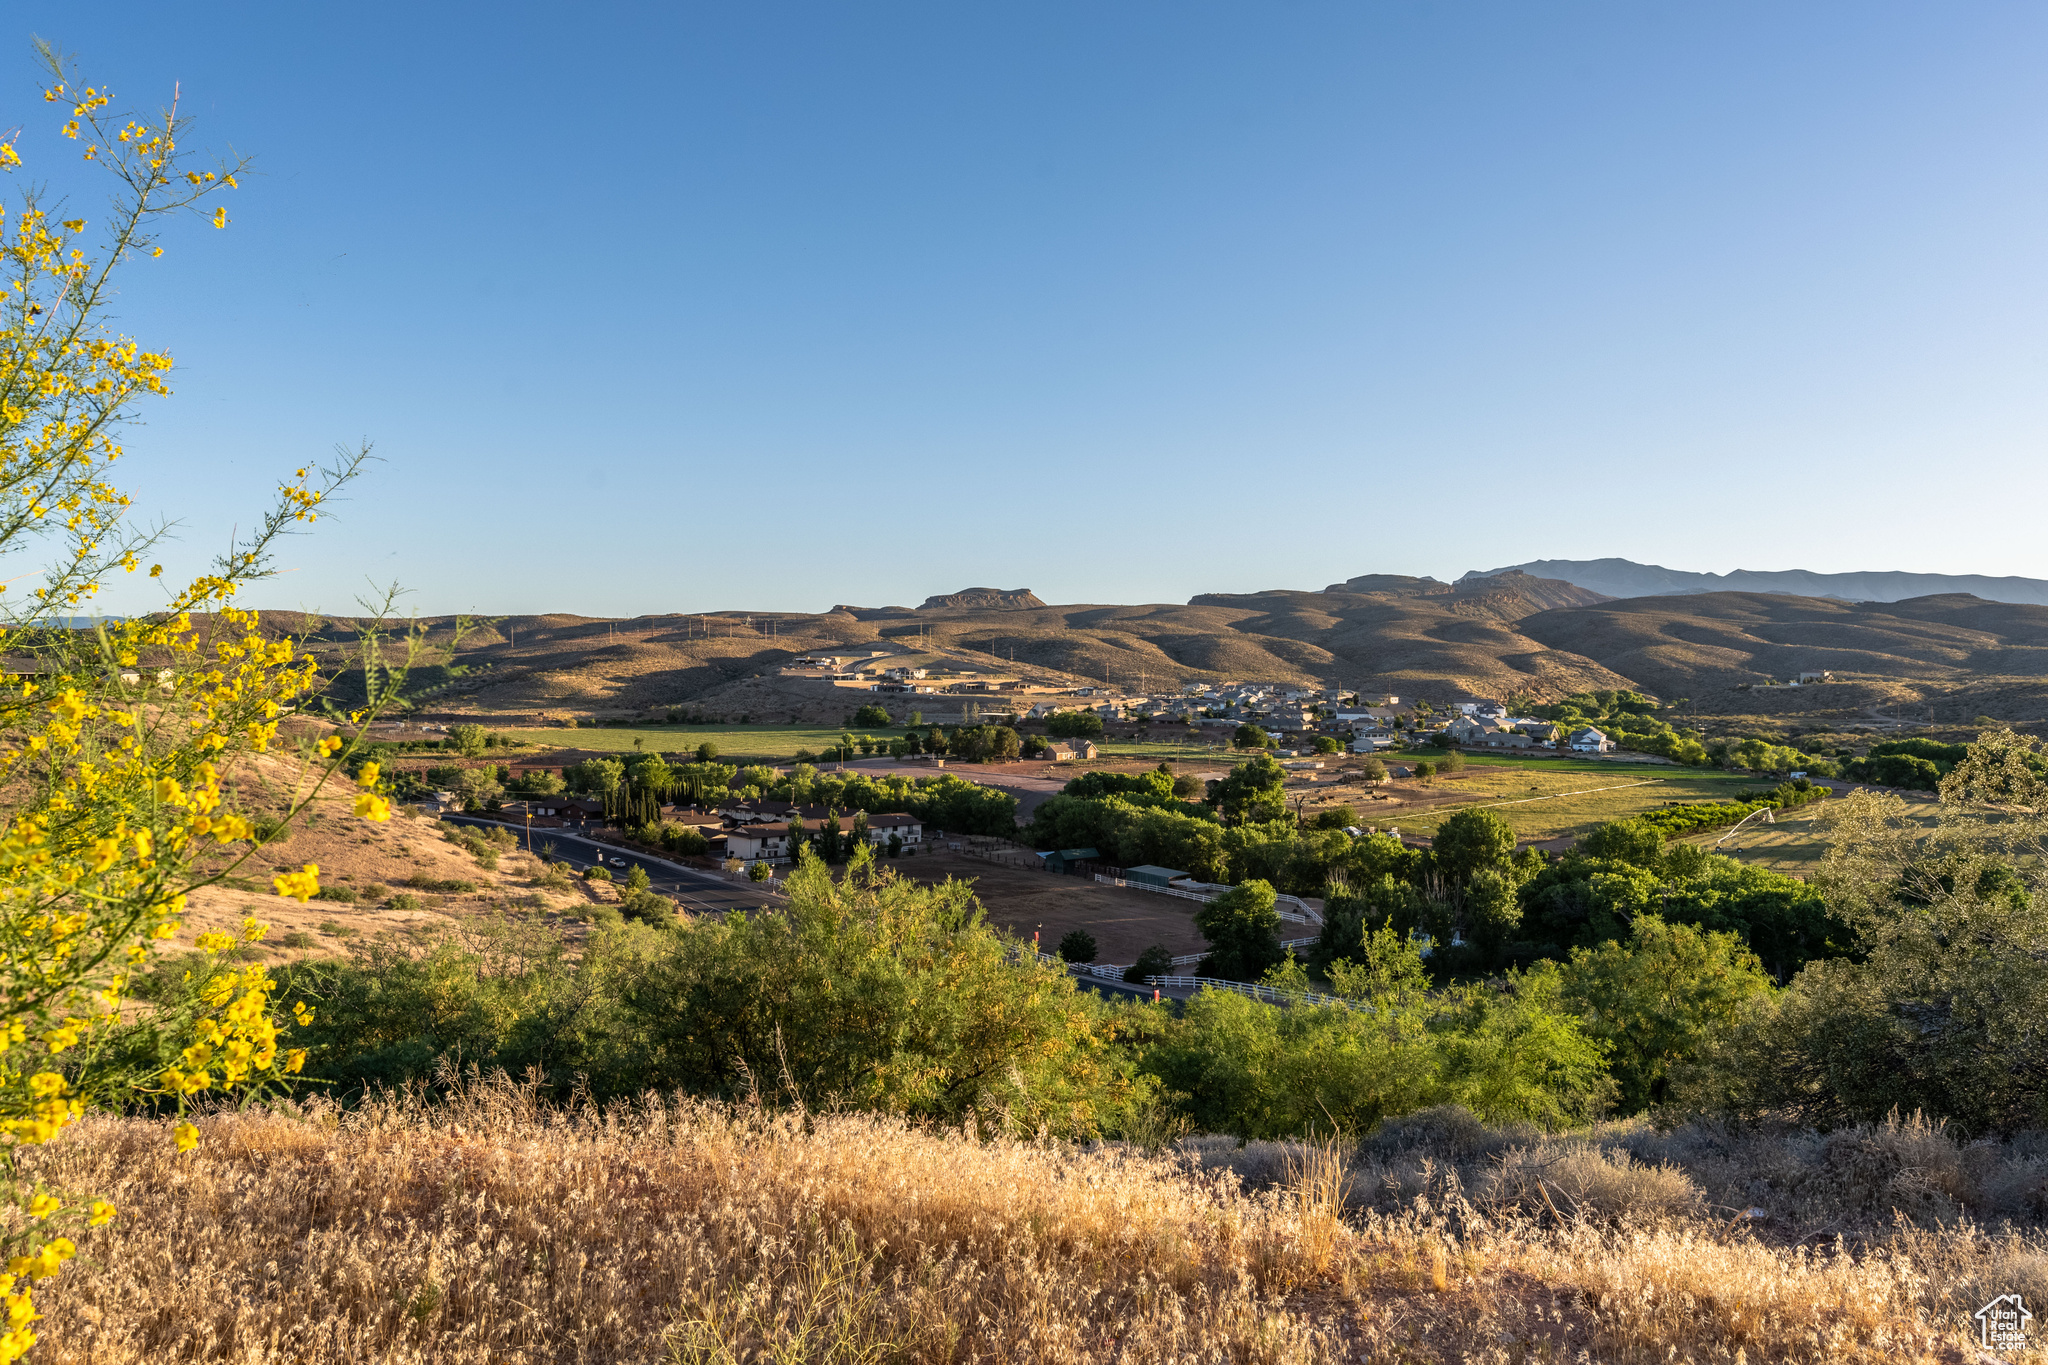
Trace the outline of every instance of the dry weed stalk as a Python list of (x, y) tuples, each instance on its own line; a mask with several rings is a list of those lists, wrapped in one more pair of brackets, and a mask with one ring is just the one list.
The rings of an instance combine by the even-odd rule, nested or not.
[(95, 1118), (36, 1158), (57, 1179), (116, 1186), (127, 1215), (94, 1235), (47, 1309), (41, 1360), (112, 1365), (185, 1361), (598, 1362), (1317, 1362), (1347, 1360), (1767, 1360), (1886, 1361), (1943, 1358), (1957, 1325), (1936, 1320), (1932, 1275), (1995, 1278), (1998, 1258), (2039, 1252), (1930, 1233), (1876, 1255), (1774, 1249), (1715, 1222), (1549, 1221), (1469, 1205), (1449, 1178), (1399, 1214), (1342, 1215), (1352, 1176), (1335, 1145), (1305, 1149), (1285, 1182), (1253, 1194), (1230, 1173), (1193, 1170), (1182, 1157), (923, 1132), (877, 1116), (785, 1115), (648, 1099), (631, 1108), (554, 1110), (503, 1077), (471, 1084), (442, 1105), (396, 1097), (348, 1114), (325, 1108), (205, 1118), (200, 1150), (175, 1158), (151, 1121)]

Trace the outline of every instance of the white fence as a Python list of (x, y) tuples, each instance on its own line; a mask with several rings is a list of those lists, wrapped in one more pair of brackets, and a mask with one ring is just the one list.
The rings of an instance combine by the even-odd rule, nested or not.
[[(1224, 894), (1224, 890), (1196, 891), (1139, 881), (1133, 881), (1098, 873), (1093, 878), (1099, 884), (1151, 892), (1204, 903), (1212, 901)], [(1324, 923), (1321, 914), (1299, 897), (1286, 894), (1276, 895), (1276, 912), (1283, 921), (1317, 925)]]

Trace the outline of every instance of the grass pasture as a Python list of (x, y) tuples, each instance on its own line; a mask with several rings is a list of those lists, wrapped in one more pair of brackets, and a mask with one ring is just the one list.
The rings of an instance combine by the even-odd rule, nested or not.
[[(716, 746), (720, 762), (753, 761), (789, 763), (800, 749), (818, 752), (837, 745), (844, 728), (788, 725), (646, 725), (625, 727), (514, 729), (494, 728), (500, 736), (525, 742), (533, 753), (555, 749), (582, 749), (627, 753), (637, 749), (668, 754), (691, 754), (707, 740)], [(902, 729), (851, 730), (856, 739), (868, 734), (878, 739), (901, 736)]]
[[(1818, 869), (1826, 848), (1819, 821), (1826, 803), (1776, 813), (1773, 825), (1753, 822), (1734, 837), (1716, 845), (1728, 831), (1724, 828), (1685, 836), (1682, 841), (1697, 844), (1714, 852), (1736, 857), (1744, 863), (1791, 875), (1811, 877)], [(1924, 827), (1932, 827), (1937, 804), (1932, 798), (1909, 798), (1916, 821)]]
[[(1636, 815), (1667, 804), (1734, 799), (1739, 793), (1765, 785), (1752, 776), (1674, 766), (1559, 759), (1518, 761), (1505, 764), (1474, 763), (1459, 773), (1432, 780), (1434, 790), (1453, 795), (1449, 802), (1419, 811), (1398, 807), (1383, 816), (1406, 832), (1429, 834), (1453, 813), (1478, 806), (1494, 810), (1524, 841), (1581, 836), (1600, 824)], [(1410, 783), (1401, 783), (1395, 791), (1413, 790)]]

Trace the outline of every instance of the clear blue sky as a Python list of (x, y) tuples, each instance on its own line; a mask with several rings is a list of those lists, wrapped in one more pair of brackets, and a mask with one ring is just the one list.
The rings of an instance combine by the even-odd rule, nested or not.
[(1317, 586), (1364, 571), (1455, 574), (1530, 558), (1618, 555), (1685, 568), (1903, 569), (2047, 575), (2044, 362), (2048, 9), (2025, 4), (1176, 4), (18, 5), (0, 90), (33, 174), (72, 175), (35, 81), (29, 35), (55, 39), (121, 96), (155, 103), (178, 79), (204, 139), (258, 157), (227, 232), (190, 228), (128, 276), (123, 325), (180, 358), (176, 390), (131, 437), (127, 478), (145, 506), (183, 522), (170, 570), (192, 571), (254, 510), (253, 482), (366, 436), (386, 459), (259, 603), (344, 610), (366, 576), (404, 581), (418, 609), (598, 613), (905, 603), (970, 585), (1033, 588), (1050, 601), (1181, 601), (1194, 592)]

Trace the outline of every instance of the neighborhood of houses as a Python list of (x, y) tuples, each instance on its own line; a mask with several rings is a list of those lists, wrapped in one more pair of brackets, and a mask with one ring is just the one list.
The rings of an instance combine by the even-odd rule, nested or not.
[[(662, 823), (693, 827), (706, 838), (708, 856), (721, 861), (784, 863), (790, 861), (792, 825), (800, 821), (805, 832), (815, 834), (836, 818), (844, 838), (852, 838), (858, 829), (875, 848), (892, 856), (926, 842), (925, 826), (918, 816), (897, 812), (858, 815), (817, 805), (793, 805), (787, 802), (736, 796), (711, 806), (662, 805), (658, 813)], [(607, 822), (603, 800), (569, 793), (504, 801), (492, 818), (535, 829), (599, 827)], [(558, 754), (506, 765), (514, 778), (541, 771), (560, 776), (563, 768), (581, 760), (575, 755)]]
[[(1289, 736), (1335, 735), (1348, 739), (1352, 752), (1367, 753), (1424, 738), (1441, 731), (1463, 747), (1505, 750), (1542, 749), (1597, 754), (1611, 752), (1616, 745), (1598, 728), (1582, 727), (1566, 733), (1545, 720), (1511, 715), (1502, 702), (1473, 696), (1435, 707), (1402, 704), (1401, 696), (1262, 682), (1187, 683), (1172, 691), (1129, 694), (1108, 685), (1049, 690), (1015, 678), (984, 676), (970, 670), (950, 679), (935, 677), (933, 667), (910, 666), (884, 650), (854, 654), (803, 656), (781, 671), (784, 678), (815, 680), (888, 696), (958, 697), (963, 700), (963, 718), (1041, 720), (1057, 712), (1089, 710), (1108, 724), (1123, 722), (1175, 722), (1232, 729), (1247, 722), (1259, 726), (1279, 743)], [(1094, 744), (1080, 740), (1058, 742), (1046, 756), (1058, 762), (1096, 757)], [(971, 699), (1000, 696), (1011, 700), (983, 709)], [(1792, 685), (1826, 681), (1827, 674), (1802, 674)]]

